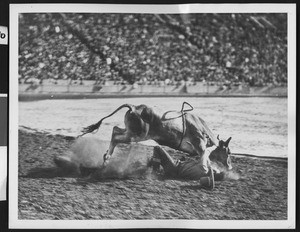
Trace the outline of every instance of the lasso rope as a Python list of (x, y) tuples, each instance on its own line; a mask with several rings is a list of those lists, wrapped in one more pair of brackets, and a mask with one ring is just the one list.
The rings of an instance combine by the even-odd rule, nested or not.
[[(194, 109), (189, 103), (185, 102), (183, 102), (182, 107), (180, 113), (181, 111), (182, 122), (183, 128), (181, 140), (177, 149), (178, 151), (183, 141), (184, 136), (186, 132), (186, 123), (185, 116), (186, 112), (191, 111)], [(191, 108), (190, 109), (186, 109), (185, 111), (184, 107), (186, 105), (187, 105)]]

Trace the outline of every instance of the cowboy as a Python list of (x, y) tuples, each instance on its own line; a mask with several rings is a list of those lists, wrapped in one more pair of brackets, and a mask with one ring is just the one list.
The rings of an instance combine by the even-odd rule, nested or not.
[(186, 160), (185, 158), (174, 160), (163, 148), (159, 146), (155, 146), (153, 151), (153, 155), (149, 162), (148, 166), (153, 167), (153, 171), (156, 172), (160, 169), (160, 165), (164, 169), (164, 176), (179, 179), (199, 180), (200, 187), (206, 188), (212, 190), (214, 187), (214, 181), (224, 180), (224, 172), (220, 172), (212, 169), (210, 162), (209, 155), (214, 152), (215, 147), (208, 147), (206, 150), (204, 155), (198, 160), (190, 158)]

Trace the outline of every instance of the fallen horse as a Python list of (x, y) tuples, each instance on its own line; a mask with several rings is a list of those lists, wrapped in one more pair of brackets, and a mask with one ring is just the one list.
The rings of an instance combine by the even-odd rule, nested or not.
[[(200, 158), (204, 156), (205, 152), (208, 147), (213, 147), (214, 151), (208, 158), (212, 161), (221, 164), (224, 168), (228, 170), (232, 169), (230, 154), (229, 144), (231, 137), (225, 141), (219, 139), (219, 137), (216, 138), (203, 119), (192, 113), (188, 113), (194, 109), (189, 103), (184, 102), (182, 105), (181, 111), (167, 111), (161, 115), (150, 107), (145, 105), (138, 105), (138, 106), (127, 104), (122, 105), (110, 114), (104, 117), (96, 123), (84, 128), (82, 136), (88, 133), (91, 133), (99, 129), (103, 121), (116, 113), (123, 108), (129, 108), (124, 117), (125, 129), (114, 126), (109, 148), (104, 155), (103, 164), (105, 166), (112, 155), (117, 144), (124, 143), (138, 142), (152, 139), (161, 145), (164, 145), (174, 149), (188, 153), (191, 156), (196, 156)], [(185, 109), (185, 105), (191, 106), (189, 109)]]

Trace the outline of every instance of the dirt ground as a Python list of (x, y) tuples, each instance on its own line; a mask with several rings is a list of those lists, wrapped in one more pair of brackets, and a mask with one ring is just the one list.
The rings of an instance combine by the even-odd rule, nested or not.
[[(127, 175), (90, 182), (84, 181), (76, 175), (58, 173), (53, 158), (66, 152), (74, 141), (73, 137), (68, 137), (37, 132), (30, 132), (19, 130), (19, 146), (18, 219), (57, 219), (61, 220), (68, 219), (84, 220), (103, 219), (181, 219), (213, 220), (287, 220), (287, 160), (266, 159), (237, 156), (232, 156), (233, 170), (224, 181), (218, 182), (212, 191), (200, 188), (198, 181), (187, 181), (167, 179), (152, 174), (143, 162), (136, 160), (132, 163), (131, 170), (138, 166), (138, 170)], [(152, 147), (140, 145), (140, 149), (148, 156), (152, 154)], [(174, 158), (181, 155), (169, 149)], [(130, 149), (126, 146), (120, 149)]]

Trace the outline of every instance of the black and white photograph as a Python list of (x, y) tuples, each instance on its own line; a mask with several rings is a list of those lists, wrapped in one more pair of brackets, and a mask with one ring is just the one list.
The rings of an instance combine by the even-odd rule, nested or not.
[(68, 229), (111, 228), (258, 229), (280, 229), (295, 228), (295, 205), (296, 157), (295, 144), (296, 116), (296, 4), (192, 4), (170, 5), (56, 4), (10, 4), (10, 59), (9, 108), (10, 112), (9, 133), (9, 228), (64, 228)]

